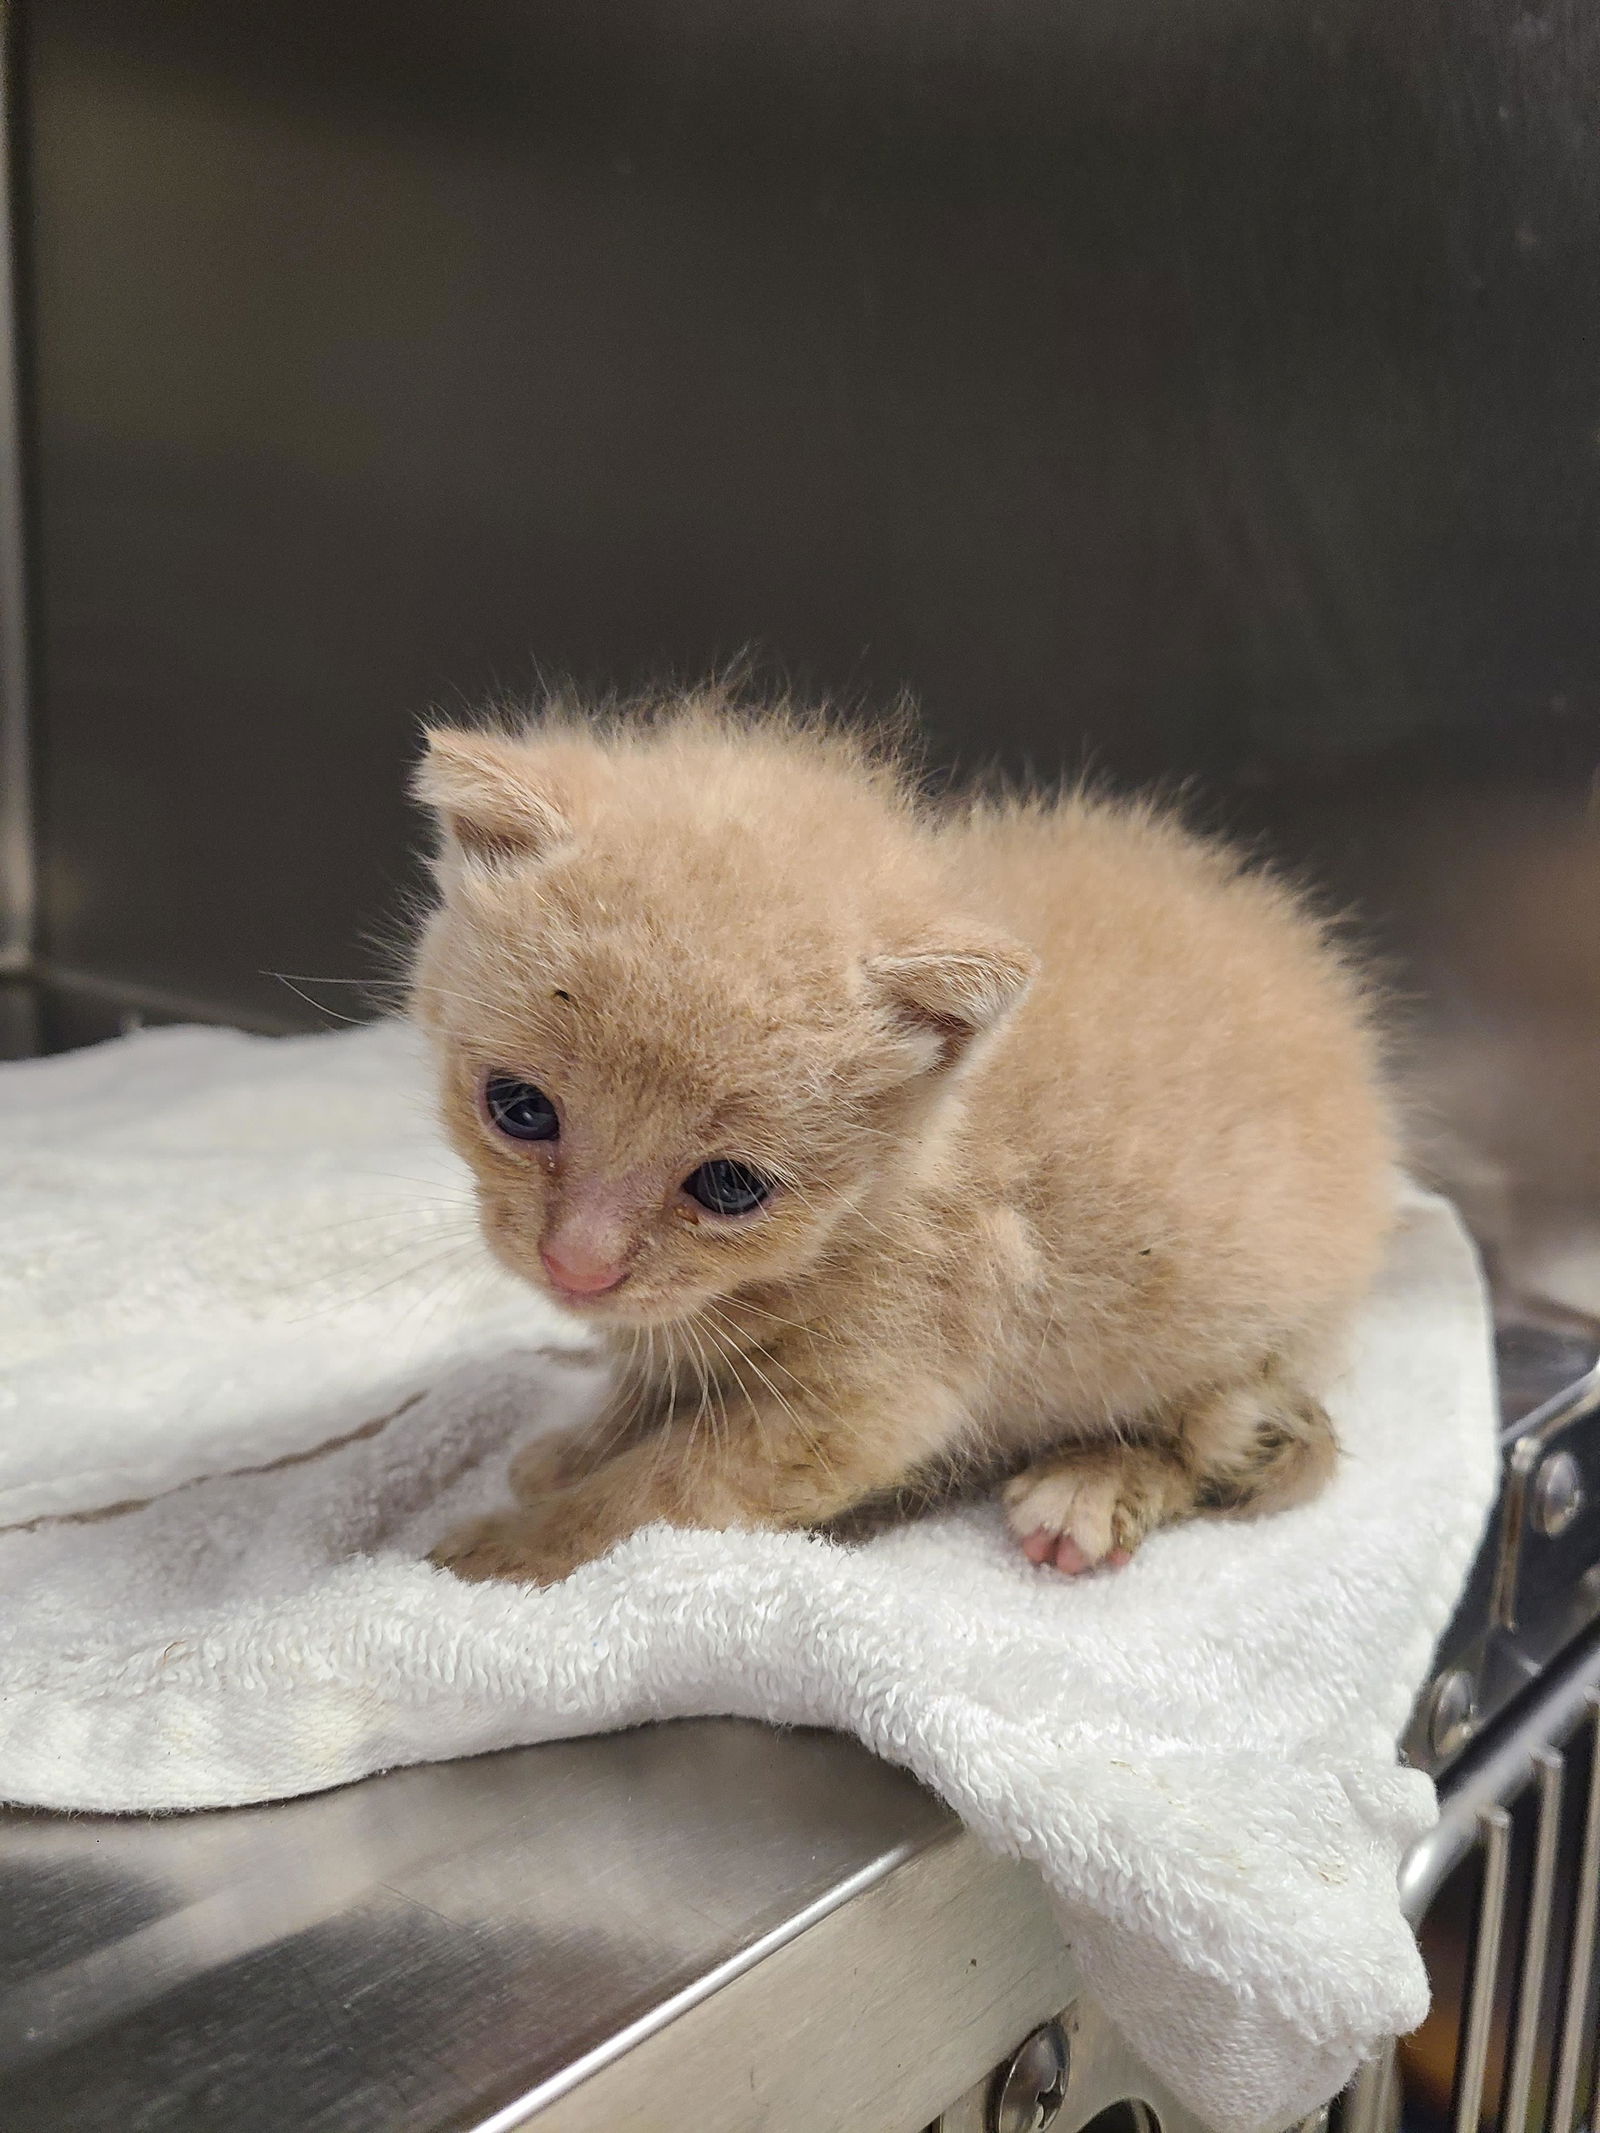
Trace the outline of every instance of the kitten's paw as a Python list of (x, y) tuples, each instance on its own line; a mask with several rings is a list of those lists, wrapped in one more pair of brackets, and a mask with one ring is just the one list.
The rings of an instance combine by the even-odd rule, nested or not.
[(1117, 1446), (1104, 1448), (1065, 1449), (1047, 1456), (1015, 1477), (1004, 1490), (1007, 1520), (1030, 1561), (1075, 1576), (1097, 1569), (1123, 1568), (1147, 1533), (1191, 1506), (1191, 1495), (1167, 1455), (1153, 1447)]
[(1282, 1363), (1268, 1362), (1254, 1379), (1215, 1391), (1188, 1404), (1178, 1417), (1189, 1465), (1196, 1475), (1199, 1508), (1232, 1516), (1251, 1517), (1309, 1501), (1328, 1483), (1338, 1463), (1338, 1442), (1325, 1408)]
[(429, 1560), (470, 1582), (501, 1581), (540, 1587), (563, 1581), (584, 1557), (547, 1526), (510, 1513), (478, 1520), (450, 1535), (432, 1554)]

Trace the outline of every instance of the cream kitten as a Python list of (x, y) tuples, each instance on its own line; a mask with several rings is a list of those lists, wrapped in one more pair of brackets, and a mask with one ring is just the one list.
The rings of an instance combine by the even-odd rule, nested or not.
[(553, 1582), (643, 1525), (815, 1527), (974, 1472), (1004, 1476), (1008, 1521), (1029, 1559), (1070, 1573), (1121, 1562), (1153, 1527), (1203, 1511), (1254, 1513), (1304, 1499), (1329, 1475), (1336, 1447), (1315, 1389), (1333, 1343), (1373, 1276), (1389, 1219), (1393, 1149), (1361, 988), (1293, 894), (1149, 807), (1068, 798), (930, 805), (862, 742), (816, 724), (738, 715), (693, 698), (649, 717), (599, 724), (553, 715), (520, 735), (435, 731), (417, 785), (442, 822), (441, 901), (417, 957), (414, 1006), (437, 1046), (447, 1130), (475, 1174), (484, 1234), (502, 1262), (588, 1321), (614, 1351), (619, 1379), (608, 1413), (581, 1443), (535, 1443), (513, 1475), (519, 1506), (452, 1539), (437, 1558), (467, 1576)]

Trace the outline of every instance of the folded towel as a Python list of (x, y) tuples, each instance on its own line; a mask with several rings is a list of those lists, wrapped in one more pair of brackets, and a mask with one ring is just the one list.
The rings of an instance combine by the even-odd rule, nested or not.
[(1397, 1767), (1393, 1746), (1471, 1556), (1496, 1473), (1486, 1313), (1471, 1248), (1444, 1204), (1408, 1191), (1386, 1273), (1332, 1402), (1346, 1451), (1336, 1483), (1314, 1504), (1252, 1525), (1205, 1521), (1153, 1537), (1127, 1571), (1076, 1583), (1027, 1565), (991, 1505), (939, 1514), (851, 1549), (799, 1534), (647, 1531), (550, 1591), (465, 1585), (422, 1560), (446, 1529), (496, 1501), (515, 1440), (580, 1415), (600, 1386), (574, 1325), (493, 1267), (474, 1238), (466, 1176), (430, 1130), (425, 1074), (408, 1030), (388, 1026), (279, 1042), (193, 1029), (158, 1031), (0, 1073), (0, 1797), (43, 1806), (124, 1811), (225, 1805), (333, 1786), (387, 1766), (692, 1714), (729, 1713), (846, 1729), (932, 1786), (986, 1842), (1038, 1863), (1090, 1984), (1138, 2051), (1217, 2127), (1279, 2127), (1329, 2096), (1375, 2042), (1421, 2018), (1426, 1982), (1395, 1897), (1396, 1862), (1434, 1812), (1427, 1778)]

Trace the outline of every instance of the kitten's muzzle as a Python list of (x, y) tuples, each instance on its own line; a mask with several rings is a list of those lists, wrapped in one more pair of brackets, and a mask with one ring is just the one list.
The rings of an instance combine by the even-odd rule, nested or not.
[(575, 1254), (567, 1255), (542, 1246), (540, 1256), (550, 1283), (563, 1301), (582, 1301), (610, 1293), (627, 1278), (628, 1269), (625, 1263), (595, 1260)]

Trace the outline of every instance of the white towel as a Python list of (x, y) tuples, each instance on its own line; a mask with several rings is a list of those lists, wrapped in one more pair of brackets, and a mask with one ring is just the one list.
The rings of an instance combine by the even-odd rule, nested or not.
[(934, 1517), (851, 1550), (799, 1535), (647, 1531), (551, 1591), (464, 1585), (422, 1560), (445, 1529), (497, 1499), (513, 1441), (578, 1413), (597, 1393), (571, 1324), (489, 1265), (473, 1237), (464, 1175), (433, 1134), (414, 1039), (394, 1026), (279, 1042), (184, 1028), (0, 1072), (0, 1798), (46, 1806), (131, 1811), (231, 1804), (330, 1787), (385, 1767), (683, 1715), (729, 1713), (846, 1729), (926, 1782), (990, 1845), (1038, 1863), (1090, 1984), (1138, 2051), (1217, 2127), (1280, 2127), (1336, 2090), (1375, 2041), (1421, 2018), (1426, 1982), (1395, 1897), (1396, 1861), (1434, 1812), (1428, 1780), (1398, 1767), (1393, 1746), (1471, 1557), (1495, 1473), (1488, 1326), (1472, 1251), (1446, 1206), (1413, 1193), (1333, 1406), (1347, 1452), (1336, 1483), (1313, 1505), (1256, 1524), (1198, 1523), (1154, 1537), (1124, 1573), (1075, 1582), (1027, 1566), (990, 1505)]

